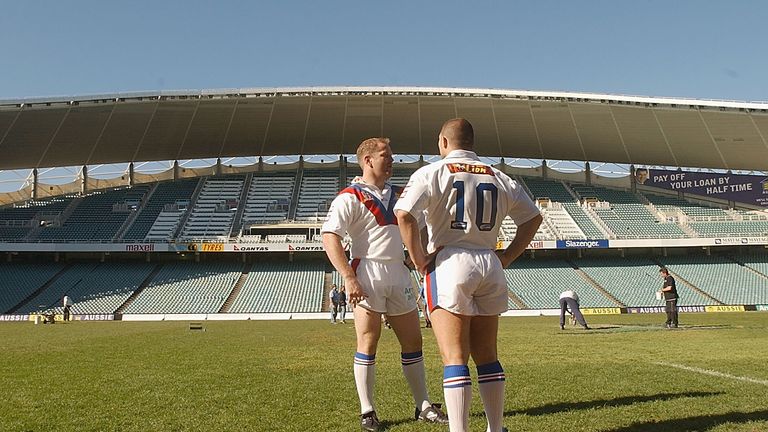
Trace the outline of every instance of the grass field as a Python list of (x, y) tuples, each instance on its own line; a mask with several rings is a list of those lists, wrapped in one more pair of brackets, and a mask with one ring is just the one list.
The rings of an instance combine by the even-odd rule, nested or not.
[[(48, 326), (19, 323), (0, 323), (0, 387), (5, 396), (0, 399), (0, 431), (359, 431), (357, 401), (351, 369), (354, 341), (353, 324), (333, 326), (324, 321), (280, 321), (276, 322), (207, 322), (205, 332), (190, 332), (186, 322), (77, 322)], [(661, 315), (635, 315), (587, 317), (596, 330), (559, 329), (555, 317), (501, 319), (500, 358), (507, 374), (506, 426), (513, 431), (768, 431), (768, 313), (741, 313), (681, 314), (682, 330), (663, 330)], [(391, 431), (448, 431), (445, 427), (412, 422), (413, 404), (400, 370), (399, 351), (393, 332), (385, 330), (377, 357), (377, 412)], [(432, 333), (424, 328), (427, 378), (433, 399), (442, 400), (442, 369)], [(485, 431), (482, 407), (475, 383), (471, 430)]]

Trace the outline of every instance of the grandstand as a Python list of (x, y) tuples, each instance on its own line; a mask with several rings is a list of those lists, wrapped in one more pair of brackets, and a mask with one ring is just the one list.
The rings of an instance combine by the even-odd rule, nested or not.
[[(512, 310), (556, 309), (558, 294), (568, 287), (579, 292), (584, 308), (657, 308), (658, 267), (666, 264), (678, 279), (682, 306), (768, 305), (768, 213), (763, 207), (733, 199), (669, 190), (637, 183), (631, 164), (696, 166), (718, 170), (768, 171), (763, 143), (744, 137), (742, 152), (717, 152), (720, 141), (755, 135), (750, 128), (763, 127), (768, 136), (768, 105), (593, 95), (512, 92), (481, 89), (414, 89), (331, 88), (264, 92), (136, 95), (132, 97), (35, 101), (0, 101), (0, 144), (6, 150), (0, 169), (31, 168), (29, 185), (17, 191), (0, 195), (0, 245), (6, 259), (0, 266), (0, 314), (28, 314), (57, 309), (64, 293), (75, 299), (74, 314), (126, 317), (196, 314), (243, 319), (272, 314), (285, 317), (321, 313), (330, 281), (340, 282), (324, 258), (319, 231), (332, 198), (361, 171), (352, 156), (359, 141), (366, 136), (390, 135), (394, 150), (407, 159), (395, 166), (391, 184), (403, 185), (417, 168), (429, 162), (433, 139), (442, 121), (457, 114), (469, 118), (476, 126), (479, 152), (516, 180), (539, 206), (545, 219), (526, 255), (506, 270)], [(228, 115), (227, 134), (215, 146), (180, 131), (208, 129), (212, 120), (200, 115), (177, 121), (150, 117), (157, 104), (171, 110), (189, 103), (206, 105), (211, 101), (258, 101), (257, 105), (240, 104)], [(70, 111), (86, 115), (88, 105), (114, 105), (114, 115), (98, 129), (114, 148), (95, 144), (74, 149), (55, 139), (55, 132)], [(557, 172), (546, 160), (589, 160), (628, 164), (622, 176), (605, 176), (585, 165), (582, 172)], [(50, 186), (38, 177), (37, 168), (83, 165), (76, 182)], [(313, 98), (345, 112), (337, 121), (321, 122), (295, 107), (308, 107)], [(125, 175), (112, 179), (89, 178), (88, 165), (125, 161)], [(138, 162), (174, 160), (167, 172), (138, 173)], [(508, 218), (503, 221), (499, 241), (502, 247), (514, 238), (517, 226)], [(27, 134), (13, 126), (15, 115), (39, 126), (39, 133)], [(215, 158), (215, 164), (199, 168), (179, 166), (184, 158)], [(230, 165), (233, 158), (258, 155), (248, 165)], [(704, 130), (715, 143), (697, 144)], [(701, 112), (700, 120), (689, 122), (688, 110)], [(604, 134), (604, 139), (591, 142), (577, 138)], [(329, 155), (319, 163), (306, 161), (313, 155)], [(625, 150), (617, 153), (603, 142), (618, 144)], [(513, 163), (522, 157), (537, 162), (526, 165)], [(662, 119), (652, 124), (645, 122), (651, 113)], [(136, 128), (147, 131), (143, 138), (131, 132)], [(604, 131), (606, 123), (615, 125), (616, 130)]]

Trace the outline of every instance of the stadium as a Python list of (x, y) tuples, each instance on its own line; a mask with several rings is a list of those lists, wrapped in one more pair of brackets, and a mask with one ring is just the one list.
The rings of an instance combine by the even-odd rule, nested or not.
[[(173, 347), (165, 332), (188, 323), (221, 330), (232, 321), (263, 321), (283, 331), (294, 320), (327, 320), (329, 286), (342, 282), (325, 257), (319, 232), (331, 199), (360, 172), (354, 155), (357, 145), (368, 136), (391, 137), (396, 162), (392, 184), (405, 184), (414, 170), (437, 159), (436, 138), (441, 124), (449, 118), (464, 117), (474, 124), (478, 153), (485, 161), (512, 176), (539, 206), (545, 220), (525, 254), (505, 271), (509, 286), (508, 317), (539, 317), (536, 321), (506, 317), (504, 326), (533, 326), (540, 335), (559, 312), (557, 298), (566, 286), (579, 292), (586, 317), (620, 333), (661, 328), (663, 305), (655, 296), (661, 284), (658, 269), (666, 266), (677, 279), (683, 321), (692, 320), (717, 329), (722, 315), (748, 329), (768, 306), (768, 104), (760, 103), (574, 93), (452, 88), (396, 87), (311, 87), (148, 92), (0, 101), (0, 169), (27, 172), (23, 187), (0, 195), (0, 321), (34, 322), (42, 314), (60, 314), (63, 295), (72, 298), (75, 321), (135, 321)], [(745, 427), (765, 424), (765, 411), (739, 412), (729, 417), (668, 423), (661, 414), (659, 430), (700, 430), (733, 420)], [(253, 430), (295, 430), (276, 422), (264, 427), (264, 412), (255, 418), (232, 415), (231, 423), (203, 423), (202, 429), (239, 430), (237, 425), (250, 424)], [(698, 393), (670, 389), (659, 398), (683, 403), (685, 398), (717, 396), (720, 390), (714, 387)], [(160, 416), (139, 428), (189, 430), (198, 427)], [(505, 219), (497, 246), (502, 249), (514, 238), (517, 226)], [(73, 174), (70, 179), (47, 182), (51, 172), (62, 169)], [(121, 430), (121, 426), (105, 420), (88, 428)], [(605, 397), (603, 405), (622, 408), (619, 396)], [(345, 423), (322, 423), (321, 430), (345, 430)], [(647, 430), (656, 426), (643, 422), (619, 430)], [(109, 323), (66, 323), (65, 330)], [(731, 351), (725, 338), (714, 348), (724, 353)], [(511, 415), (539, 416), (535, 410), (520, 410)], [(555, 431), (555, 425), (534, 424), (529, 427)], [(588, 356), (591, 347), (586, 344), (578, 355)], [(323, 385), (302, 375), (310, 387)], [(597, 395), (588, 409), (602, 406)], [(584, 408), (576, 402), (562, 409)], [(191, 359), (179, 367), (195, 367)]]
[[(357, 144), (368, 136), (390, 136), (398, 156), (392, 184), (405, 184), (410, 174), (435, 154), (435, 133), (445, 119), (460, 116), (472, 121), (477, 131), (478, 153), (522, 183), (546, 216), (527, 257), (508, 270), (511, 313), (537, 314), (552, 307), (562, 285), (576, 287), (593, 313), (617, 313), (656, 307), (657, 269), (664, 264), (683, 282), (683, 305), (690, 310), (764, 308), (768, 303), (768, 211), (768, 177), (739, 176), (733, 172), (766, 171), (767, 104), (556, 93), (434, 88), (305, 88), (104, 95), (85, 98), (3, 101), (0, 119), (4, 156), (0, 169), (32, 169), (28, 186), (0, 197), (0, 247), (7, 256), (2, 268), (4, 319), (26, 319), (41, 309), (61, 308), (57, 301), (67, 293), (75, 302), (73, 313), (85, 319), (245, 319), (310, 317), (327, 309), (324, 301), (331, 282), (339, 278), (324, 261), (318, 232), (332, 197), (360, 171), (353, 157)], [(44, 168), (80, 166), (74, 182), (46, 185), (37, 174)], [(93, 166), (122, 163), (127, 169), (117, 178), (92, 178)], [(625, 175), (601, 175), (590, 167), (607, 163), (628, 165)], [(645, 181), (639, 185), (635, 167), (673, 167), (650, 170), (652, 178), (688, 179), (684, 181)], [(140, 173), (137, 164), (172, 160), (169, 169), (151, 174)], [(560, 172), (552, 161), (585, 161), (583, 172)], [(514, 222), (505, 220), (499, 246), (514, 238)], [(215, 161), (209, 166), (186, 168), (182, 162), (192, 160)], [(716, 188), (730, 177), (725, 191), (701, 192), (704, 187)], [(515, 162), (523, 159), (544, 161), (526, 168)], [(738, 186), (758, 198), (740, 199)], [(677, 167), (708, 168), (710, 172), (682, 171)], [(298, 293), (300, 300), (286, 302), (286, 292)], [(255, 161), (249, 165), (232, 165), (237, 158)], [(104, 287), (104, 275), (121, 275)], [(37, 278), (27, 279), (30, 264), (35, 266)]]

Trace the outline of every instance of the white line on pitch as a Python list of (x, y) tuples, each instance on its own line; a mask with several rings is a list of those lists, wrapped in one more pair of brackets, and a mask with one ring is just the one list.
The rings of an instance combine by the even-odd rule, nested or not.
[(768, 386), (768, 380), (764, 380), (747, 377), (738, 376), (711, 370), (671, 363), (663, 362), (653, 362), (658, 365), (671, 367), (712, 376), (754, 383)]

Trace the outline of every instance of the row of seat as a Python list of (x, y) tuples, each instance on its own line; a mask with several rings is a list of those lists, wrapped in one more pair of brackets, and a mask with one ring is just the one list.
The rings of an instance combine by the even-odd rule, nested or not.
[[(662, 195), (633, 193), (625, 190), (579, 184), (566, 184), (560, 181), (534, 177), (516, 177), (535, 199), (548, 199), (559, 206), (551, 211), (554, 228), (548, 231), (546, 223), (536, 239), (575, 238), (683, 238), (697, 235), (711, 237), (755, 235), (768, 234), (768, 216), (761, 213), (736, 212), (694, 204), (682, 199)], [(113, 239), (132, 212), (141, 210), (123, 236), (123, 240), (169, 240), (178, 229), (200, 178), (158, 183), (147, 203), (142, 202), (153, 185), (143, 185), (94, 193), (83, 198), (60, 227), (53, 223), (35, 231), (35, 239), (43, 241), (109, 241)], [(256, 172), (245, 195), (245, 203), (239, 203), (246, 176), (232, 175), (206, 178), (180, 236), (185, 239), (205, 239), (226, 237), (231, 233), (236, 211), (243, 206), (242, 224), (262, 222), (279, 222), (289, 217), (296, 176), (292, 173), (265, 174)], [(305, 171), (302, 176), (295, 215), (295, 219), (317, 222), (324, 221), (329, 204), (341, 186), (337, 171)], [(45, 212), (52, 215), (59, 214), (71, 203), (73, 197), (62, 197), (14, 207), (0, 209), (0, 240), (18, 240), (30, 236), (30, 222)], [(394, 184), (406, 184), (409, 173), (399, 172), (390, 180)], [(609, 204), (585, 211), (581, 203), (592, 200)], [(504, 239), (510, 239), (516, 230), (509, 224), (502, 234)], [(354, 177), (354, 170), (349, 170), (348, 183)], [(688, 218), (682, 227), (680, 217)]]
[[(586, 258), (569, 262), (558, 259), (520, 259), (505, 271), (510, 290), (529, 308), (556, 308), (558, 294), (568, 288), (579, 292), (584, 307), (618, 307), (611, 297), (626, 306), (647, 306), (660, 305), (654, 296), (662, 282), (658, 272), (660, 263), (668, 267), (677, 278), (681, 305), (744, 304), (768, 304), (768, 254), (738, 256), (730, 258), (715, 256), (673, 256), (661, 258), (656, 262), (647, 257), (625, 258)], [(0, 263), (0, 312), (6, 313), (34, 293), (48, 281), (52, 281), (46, 289), (27, 301), (17, 310), (20, 314), (60, 307), (60, 299), (66, 294), (75, 301), (74, 313), (113, 313), (129, 298), (150, 274), (155, 265), (146, 263), (104, 263), (82, 262), (72, 264), (64, 271), (66, 265), (59, 263)], [(220, 310), (242, 274), (243, 264), (226, 262), (216, 263), (166, 263), (144, 290), (126, 307), (125, 313), (214, 313)], [(293, 263), (261, 262), (254, 264), (229, 312), (316, 312), (322, 309), (325, 264), (320, 260)], [(344, 283), (335, 271), (331, 280), (340, 286)]]

